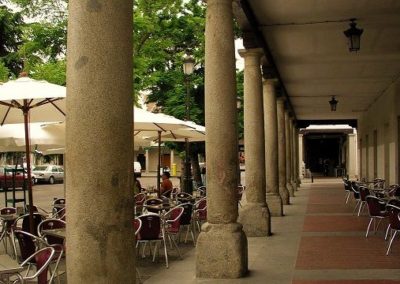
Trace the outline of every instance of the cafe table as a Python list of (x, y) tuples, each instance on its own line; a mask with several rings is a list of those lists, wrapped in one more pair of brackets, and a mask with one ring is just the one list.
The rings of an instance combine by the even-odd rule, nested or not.
[(64, 228), (58, 228), (56, 229), (52, 229), (42, 230), (42, 234), (47, 235), (64, 239), (66, 238), (66, 229)]
[(14, 276), (16, 276), (20, 278), (19, 272), (20, 272), (25, 269), (19, 265), (17, 261), (6, 254), (2, 254), (4, 255), (0, 255), (0, 283), (8, 283), (9, 281), (9, 277)]

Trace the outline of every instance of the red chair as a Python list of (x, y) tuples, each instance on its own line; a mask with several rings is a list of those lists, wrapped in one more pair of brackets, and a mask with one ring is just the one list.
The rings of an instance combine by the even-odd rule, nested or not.
[(204, 198), (195, 203), (195, 208), (193, 214), (193, 218), (199, 232), (200, 234), (201, 230), (201, 224), (207, 220), (207, 202), (206, 198)]
[(351, 196), (352, 191), (351, 186), (351, 182), (349, 180), (345, 179), (343, 180), (344, 184), (344, 189), (346, 193), (346, 197), (345, 202), (347, 205), (350, 196)]
[(183, 207), (178, 206), (165, 213), (163, 217), (164, 222), (163, 224), (166, 236), (167, 236), (170, 242), (170, 246), (174, 245), (180, 257), (181, 258), (183, 257), (182, 256), (178, 247), (175, 240), (176, 236), (179, 235), (181, 223), (180, 220), (182, 215), (184, 211)]
[(146, 194), (144, 193), (139, 193), (134, 196), (135, 204), (135, 215), (137, 214), (141, 214), (143, 209), (143, 205), (146, 199)]
[(389, 234), (391, 235), (390, 240), (386, 254), (387, 256), (390, 252), (390, 251), (394, 238), (395, 240), (396, 235), (400, 230), (400, 221), (399, 217), (400, 211), (400, 207), (395, 206), (390, 204), (389, 203), (386, 207), (387, 215), (388, 213), (389, 223), (386, 232), (385, 236), (385, 240), (386, 240)]
[[(0, 221), (1, 226), (0, 237), (0, 242), (3, 241), (5, 252), (8, 253), (8, 242), (9, 240), (12, 245), (11, 228), (14, 221), (13, 219), (8, 220), (6, 219), (1, 219)], [(7, 216), (8, 215), (13, 215), (17, 213), (16, 208), (12, 207), (5, 207), (0, 209), (0, 214), (3, 215)]]
[[(382, 220), (388, 216), (387, 212), (385, 208), (386, 203), (382, 200), (374, 196), (368, 195), (366, 198), (367, 205), (370, 218), (370, 222), (369, 222), (366, 233), (366, 237), (368, 237), (368, 235), (372, 221), (374, 224), (374, 232), (376, 232), (377, 231)], [(379, 219), (378, 224), (376, 224), (376, 223)]]
[[(168, 257), (164, 230), (162, 224), (161, 217), (157, 214), (152, 213), (143, 215), (139, 216), (140, 221), (141, 219), (142, 225), (140, 231), (139, 230), (140, 239), (137, 240), (138, 243), (145, 243), (143, 244), (154, 242), (156, 243), (155, 249), (153, 255), (153, 262), (154, 262), (159, 243), (162, 242), (164, 246), (164, 251), (166, 263), (166, 267), (168, 268)], [(142, 257), (144, 257), (144, 252), (145, 246), (142, 253)]]
[[(20, 264), (23, 266), (28, 265), (28, 269), (25, 276), (20, 277), (20, 281), (21, 279), (23, 284), (33, 280), (37, 277), (37, 284), (43, 284), (52, 283), (47, 281), (47, 274), (49, 266), (55, 254), (55, 249), (51, 247), (47, 247), (42, 249), (35, 252)], [(36, 266), (36, 271), (33, 275), (29, 275), (30, 267), (33, 262)]]
[(163, 200), (161, 199), (153, 198), (152, 198), (145, 200), (145, 201), (143, 206), (146, 208), (147, 212), (156, 213), (160, 212), (158, 211), (160, 210), (155, 210), (150, 207), (146, 207), (147, 206), (158, 206), (163, 204)]
[[(182, 227), (186, 227), (185, 243), (187, 242), (187, 238), (189, 233), (190, 232), (194, 246), (196, 243), (193, 228), (193, 211), (194, 205), (191, 203), (182, 203), (184, 204), (180, 204), (179, 207), (182, 207), (184, 210), (180, 219), (180, 224)], [(180, 241), (180, 236), (179, 239)]]

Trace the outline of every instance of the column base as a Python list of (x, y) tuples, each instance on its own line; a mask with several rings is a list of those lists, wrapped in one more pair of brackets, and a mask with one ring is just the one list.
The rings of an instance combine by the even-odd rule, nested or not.
[(290, 203), (290, 198), (288, 188), (287, 190), (286, 186), (280, 186), (279, 189), (279, 193), (281, 198), (284, 205), (289, 205)]
[(217, 279), (230, 278), (239, 278), (244, 276), (248, 271), (248, 248), (246, 236), (242, 229), (243, 227), (240, 223), (218, 224), (205, 223), (202, 227), (202, 231), (198, 237), (196, 249), (196, 277), (201, 278), (213, 278)]
[(292, 197), (294, 197), (294, 189), (291, 183), (289, 181), (286, 185), (287, 188), (289, 192), (289, 196)]
[(271, 235), (271, 218), (269, 209), (267, 204), (257, 203), (246, 203), (243, 207), (239, 212), (238, 222), (243, 225), (243, 229), (247, 237), (262, 237)]
[(291, 183), (292, 187), (293, 187), (294, 191), (298, 191), (297, 185), (297, 181), (295, 180), (294, 179)]
[(267, 194), (267, 197), (266, 197), (269, 210), (272, 217), (280, 217), (284, 215), (283, 212), (283, 202), (281, 196), (280, 196), (276, 194)]

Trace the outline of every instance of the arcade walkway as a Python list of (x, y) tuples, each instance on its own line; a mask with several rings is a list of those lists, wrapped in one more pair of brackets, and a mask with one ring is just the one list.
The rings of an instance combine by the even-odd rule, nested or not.
[(143, 277), (146, 284), (167, 283), (172, 283), (177, 280), (181, 283), (260, 283), (283, 284), (289, 283), (298, 284), (348, 284), (352, 283), (363, 284), (385, 284), (400, 283), (400, 242), (398, 238), (393, 245), (391, 256), (385, 256), (386, 247), (387, 243), (383, 239), (383, 227), (376, 235), (372, 234), (367, 240), (364, 236), (368, 220), (365, 211), (363, 216), (358, 217), (352, 215), (353, 203), (344, 204), (344, 192), (341, 180), (337, 179), (315, 179), (313, 184), (303, 183), (295, 198), (291, 198), (293, 204), (285, 207), (285, 217), (281, 218), (273, 217), (272, 221), (274, 236), (267, 238), (249, 238), (249, 265), (250, 273), (248, 277), (236, 280), (196, 280), (194, 276), (195, 266), (195, 249), (186, 252), (182, 261), (177, 260), (172, 262), (169, 269), (159, 267), (153, 271), (143, 271)]

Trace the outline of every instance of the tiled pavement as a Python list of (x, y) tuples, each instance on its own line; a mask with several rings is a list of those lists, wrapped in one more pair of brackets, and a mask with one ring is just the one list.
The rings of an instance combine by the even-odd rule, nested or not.
[(146, 271), (147, 275), (145, 284), (160, 283), (173, 283), (177, 281), (181, 283), (243, 283), (302, 284), (389, 284), (400, 283), (400, 238), (393, 245), (392, 254), (385, 256), (387, 242), (383, 239), (385, 223), (381, 223), (381, 230), (365, 239), (365, 231), (369, 220), (366, 209), (360, 217), (352, 213), (355, 204), (352, 200), (345, 204), (345, 193), (340, 179), (320, 179), (314, 180), (313, 184), (305, 182), (296, 193), (296, 197), (291, 200), (291, 205), (285, 207), (285, 216), (272, 219), (273, 236), (266, 238), (249, 238), (249, 275), (243, 279), (229, 280), (195, 279), (195, 249), (187, 250), (182, 261), (173, 261), (168, 270), (161, 267)]

